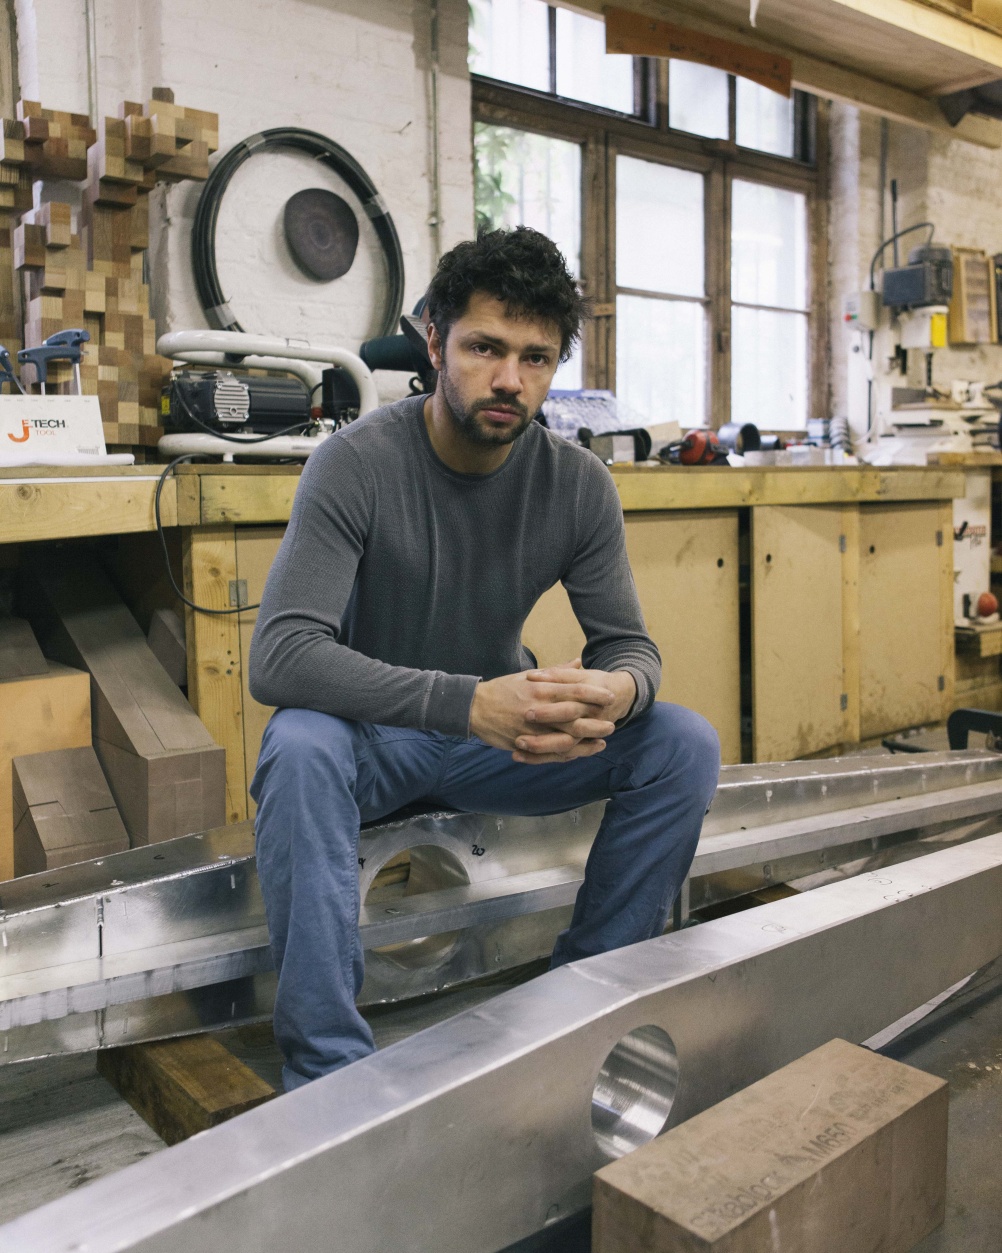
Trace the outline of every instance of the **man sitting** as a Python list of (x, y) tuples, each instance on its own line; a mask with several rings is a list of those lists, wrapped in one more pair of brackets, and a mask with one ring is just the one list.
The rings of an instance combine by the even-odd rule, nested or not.
[[(548, 815), (609, 798), (569, 927), (556, 941), (553, 966), (658, 936), (690, 865), (720, 768), (718, 737), (702, 716), (655, 699), (661, 678), (660, 655), (645, 629), (626, 553), (623, 514), (612, 478), (598, 458), (535, 422), (558, 364), (568, 357), (580, 333), (583, 301), (557, 247), (538, 231), (520, 228), (485, 234), (443, 256), (429, 291), (429, 353), (439, 373), (436, 392), (388, 404), (330, 437), (307, 461), (281, 549), (268, 577), (250, 654), (250, 688), (256, 700), (279, 707), (267, 726), (251, 791), (257, 802), (257, 863), (279, 977), (274, 1020), (288, 1090), (374, 1051), (373, 1037), (354, 1005), (363, 977), (357, 860), (359, 826), (424, 797), (456, 810), (503, 815)], [(560, 581), (587, 639), (582, 658), (540, 671), (519, 640), (524, 623), (540, 595)]]

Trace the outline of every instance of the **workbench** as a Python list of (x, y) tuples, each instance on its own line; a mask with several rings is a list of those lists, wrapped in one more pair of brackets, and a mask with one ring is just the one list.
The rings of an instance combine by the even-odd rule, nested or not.
[[(779, 760), (826, 753), (909, 726), (940, 721), (954, 706), (952, 499), (964, 493), (963, 469), (948, 467), (683, 468), (616, 466), (613, 473), (626, 515), (628, 548), (647, 625), (665, 660), (665, 677), (659, 696), (697, 709), (712, 721), (721, 736), (724, 762)], [(161, 516), (170, 536), (181, 539), (185, 593), (209, 609), (257, 603), (289, 517), (301, 467), (215, 465), (182, 466), (163, 486)], [(121, 468), (0, 470), (0, 544), (81, 537), (152, 532), (157, 466)], [(248, 694), (246, 661), (256, 612), (216, 617), (187, 611), (189, 698), (213, 736), (227, 751), (227, 810), (232, 822), (254, 811), (246, 793), (269, 712)], [(581, 650), (581, 634), (559, 586), (544, 595), (525, 626), (524, 640), (542, 665), (571, 658)]]

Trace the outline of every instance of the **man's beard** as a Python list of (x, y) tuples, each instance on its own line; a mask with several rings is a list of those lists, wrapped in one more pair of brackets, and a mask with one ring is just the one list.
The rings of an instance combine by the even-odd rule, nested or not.
[[(534, 415), (529, 414), (527, 407), (513, 397), (494, 396), (478, 400), (466, 406), (448, 376), (444, 368), (439, 375), (447, 408), (456, 426), (471, 443), (489, 446), (502, 446), (514, 442), (532, 422)], [(478, 415), (483, 411), (492, 408), (504, 408), (518, 415), (518, 420), (514, 425), (496, 430), (483, 426), (478, 420)]]

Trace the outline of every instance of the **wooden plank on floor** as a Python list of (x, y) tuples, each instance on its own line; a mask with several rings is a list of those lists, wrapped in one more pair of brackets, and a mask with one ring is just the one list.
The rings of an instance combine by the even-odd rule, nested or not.
[(275, 1090), (217, 1041), (207, 1036), (195, 1036), (99, 1051), (97, 1065), (99, 1073), (108, 1080), (167, 1144), (174, 1144), (261, 1104), (275, 1096)]

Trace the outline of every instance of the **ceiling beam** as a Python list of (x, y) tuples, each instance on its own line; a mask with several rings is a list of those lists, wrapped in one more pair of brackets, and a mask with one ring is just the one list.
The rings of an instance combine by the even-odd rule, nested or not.
[[(800, 52), (795, 48), (770, 41), (745, 29), (684, 11), (677, 5), (651, 0), (617, 0), (617, 7), (674, 22), (701, 33), (738, 41), (757, 50), (791, 59), (793, 85), (816, 95), (850, 104), (895, 121), (918, 126), (989, 148), (1002, 148), (1002, 122), (971, 114), (954, 127), (950, 126), (935, 100), (865, 75), (856, 70)], [(973, 56), (989, 50), (983, 40), (993, 41), (993, 52), (1002, 66), (1002, 38), (910, 0), (826, 0), (831, 4), (844, 5), (874, 19), (885, 9), (899, 20), (905, 11), (927, 15), (921, 29), (932, 39), (941, 21), (969, 30), (971, 47), (957, 48), (956, 42), (950, 45)], [(602, 15), (607, 6), (603, 0), (575, 0), (566, 7)], [(985, 81), (1002, 76), (986, 69)]]

